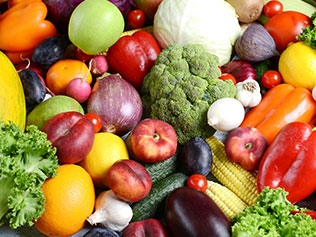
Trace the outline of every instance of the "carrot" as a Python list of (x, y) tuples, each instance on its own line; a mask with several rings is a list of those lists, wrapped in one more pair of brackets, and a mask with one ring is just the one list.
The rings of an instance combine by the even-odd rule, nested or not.
[[(271, 94), (266, 94), (263, 99), (261, 103), (256, 107), (249, 111), (251, 114), (246, 113), (245, 119), (241, 125), (242, 126), (253, 126), (257, 128), (264, 136), (267, 140), (269, 144), (273, 141), (275, 137), (281, 129), (283, 127), (287, 124), (295, 121), (310, 122), (314, 117), (316, 113), (316, 102), (314, 101), (311, 93), (308, 89), (299, 87), (295, 88), (294, 87), (290, 88), (287, 84), (280, 84), (276, 90), (271, 89), (268, 93), (273, 90)], [(251, 117), (256, 122), (252, 122)], [(280, 87), (281, 85), (285, 86)]]

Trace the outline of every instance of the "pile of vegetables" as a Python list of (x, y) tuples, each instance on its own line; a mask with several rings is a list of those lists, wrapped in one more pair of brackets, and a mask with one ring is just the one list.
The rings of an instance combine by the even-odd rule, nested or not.
[(141, 92), (143, 105), (144, 116), (163, 120), (171, 124), (174, 128), (178, 136), (179, 143), (183, 144), (194, 137), (201, 137), (205, 138), (210, 136), (216, 131), (207, 124), (207, 112), (211, 104), (220, 98), (229, 97), (235, 97), (237, 91), (235, 86), (231, 80), (223, 81), (218, 78), (221, 74), (218, 65), (218, 57), (206, 51), (204, 47), (200, 44), (187, 44), (183, 46), (179, 44), (175, 43), (170, 45), (159, 54), (155, 64), (149, 73), (145, 76)]
[(45, 198), (41, 188), (42, 184), (47, 178), (55, 176), (58, 165), (56, 150), (47, 139), (45, 133), (40, 131), (36, 126), (32, 125), (27, 127), (24, 131), (18, 126), (11, 122), (8, 124), (0, 121), (0, 185), (1, 189), (0, 202), (0, 225), (7, 224), (14, 229), (26, 225), (33, 225), (33, 221), (40, 217), (44, 210)]
[(234, 223), (232, 227), (232, 236), (237, 237), (241, 236), (254, 237), (267, 236), (271, 237), (292, 236), (314, 236), (316, 229), (316, 222), (308, 215), (304, 214), (302, 209), (302, 213), (298, 212), (296, 214), (292, 214), (293, 210), (299, 210), (299, 207), (289, 202), (286, 197), (287, 193), (282, 188), (272, 189), (267, 187), (262, 190), (255, 205), (246, 207), (243, 211), (234, 218)]

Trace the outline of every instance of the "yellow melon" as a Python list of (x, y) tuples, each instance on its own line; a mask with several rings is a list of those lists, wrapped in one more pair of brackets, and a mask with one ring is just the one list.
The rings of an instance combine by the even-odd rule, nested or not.
[(14, 66), (4, 53), (0, 52), (0, 120), (7, 123), (10, 121), (18, 125), (23, 129), (25, 128), (26, 114), (26, 109), (25, 98), (22, 84), (19, 76)]

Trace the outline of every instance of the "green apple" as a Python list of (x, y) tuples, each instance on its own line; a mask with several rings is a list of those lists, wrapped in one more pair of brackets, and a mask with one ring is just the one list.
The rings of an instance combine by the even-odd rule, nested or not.
[(137, 9), (141, 9), (145, 14), (149, 23), (152, 23), (153, 19), (159, 5), (162, 1), (163, 0), (135, 0), (135, 4)]
[(84, 110), (80, 103), (78, 102), (74, 99), (68, 96), (62, 95), (56, 95), (42, 102), (38, 105), (27, 115), (26, 120), (26, 124), (27, 126), (32, 124), (35, 125), (41, 130), (45, 123), (51, 118), (55, 115), (62, 112), (72, 111), (76, 111), (82, 114), (84, 114)]
[(107, 0), (86, 0), (77, 5), (77, 6), (72, 13), (69, 21), (68, 30), (69, 38), (71, 42), (85, 53), (93, 55), (104, 51), (114, 44), (120, 37), (124, 29), (125, 25), (123, 16), (118, 8), (114, 4)]

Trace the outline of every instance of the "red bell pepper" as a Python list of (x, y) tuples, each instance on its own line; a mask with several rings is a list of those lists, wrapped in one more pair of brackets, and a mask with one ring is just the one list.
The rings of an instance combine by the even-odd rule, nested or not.
[(316, 188), (316, 181), (315, 177), (316, 169), (316, 131), (313, 131), (311, 125), (305, 122), (292, 122), (282, 128), (274, 140), (267, 149), (260, 164), (257, 181), (258, 191), (261, 192), (265, 186), (268, 186), (274, 188), (280, 187), (285, 189), (288, 193), (287, 199), (293, 203), (299, 202), (311, 194)]
[(148, 32), (143, 30), (139, 30), (131, 35), (127, 35), (123, 36), (113, 45), (108, 49), (107, 54), (107, 58), (109, 66), (111, 71), (115, 73), (119, 73), (123, 78), (131, 83), (137, 90), (141, 89), (145, 75), (149, 72), (151, 68), (155, 63), (157, 56), (160, 54), (161, 50), (156, 40), (152, 34)]

